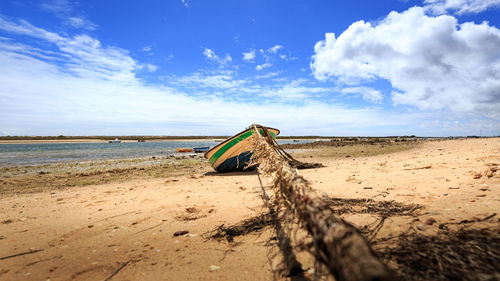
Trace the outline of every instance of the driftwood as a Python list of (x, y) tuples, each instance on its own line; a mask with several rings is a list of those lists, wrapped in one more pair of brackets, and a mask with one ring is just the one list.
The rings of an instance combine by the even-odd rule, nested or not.
[(104, 281), (108, 281), (110, 280), (119, 272), (128, 264), (133, 260), (128, 260), (128, 261), (124, 263), (118, 268), (108, 276), (104, 280)]
[[(331, 210), (328, 203), (315, 193), (306, 179), (299, 175), (297, 169), (292, 167), (282, 154), (278, 153), (274, 141), (263, 126), (253, 125), (255, 131), (254, 138), (254, 152), (251, 164), (258, 164), (259, 173), (269, 176), (273, 179), (272, 187), (274, 191), (275, 204), (284, 206), (286, 210), (292, 214), (310, 234), (313, 240), (311, 253), (315, 256), (316, 260), (324, 264), (337, 281), (348, 280), (395, 280), (395, 275), (376, 256), (366, 240), (355, 227), (346, 222)], [(258, 130), (262, 130), (262, 135)]]
[(20, 256), (24, 255), (31, 254), (43, 251), (43, 249), (38, 249), (40, 250), (32, 250), (25, 252), (20, 253), (7, 256), (3, 257), (0, 257), (0, 261), (1, 260), (7, 259)]

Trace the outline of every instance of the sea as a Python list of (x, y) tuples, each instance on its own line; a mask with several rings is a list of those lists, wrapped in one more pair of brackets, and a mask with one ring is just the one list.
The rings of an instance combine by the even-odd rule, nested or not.
[[(211, 147), (215, 146), (220, 143), (212, 140), (205, 141), (167, 141), (104, 143), (36, 143), (10, 144), (0, 144), (0, 167), (17, 166), (34, 166), (62, 162), (72, 162), (98, 160), (123, 159), (172, 155), (176, 154), (176, 148)], [(308, 140), (278, 140), (278, 144), (295, 143), (300, 143), (311, 142)]]

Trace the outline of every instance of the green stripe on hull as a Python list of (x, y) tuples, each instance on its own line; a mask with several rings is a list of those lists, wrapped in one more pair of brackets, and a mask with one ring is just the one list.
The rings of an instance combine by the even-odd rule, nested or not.
[[(243, 134), (238, 136), (230, 141), (218, 150), (213, 154), (209, 161), (212, 166), (219, 158), (221, 156), (228, 150), (236, 144), (244, 140), (250, 136), (253, 135), (254, 131), (253, 129)], [(273, 138), (277, 137), (276, 136), (275, 133), (271, 132), (270, 133)], [(263, 130), (259, 129), (259, 133), (263, 134)]]

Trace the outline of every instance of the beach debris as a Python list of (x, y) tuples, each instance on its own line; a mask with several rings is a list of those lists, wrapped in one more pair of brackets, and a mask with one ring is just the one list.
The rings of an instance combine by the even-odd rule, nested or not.
[(1, 222), (3, 224), (8, 224), (13, 222), (12, 219), (8, 219)]
[(0, 257), (0, 260), (3, 260), (24, 255), (31, 254), (43, 251), (43, 249), (40, 249), (36, 250), (30, 249), (30, 251), (28, 251), (16, 254), (10, 255), (8, 256)]
[[(382, 218), (388, 218), (394, 216), (415, 216), (419, 215), (418, 210), (423, 209), (423, 205), (413, 204), (404, 204), (393, 200), (389, 201), (379, 201), (369, 198), (330, 198), (326, 192), (321, 193), (322, 199), (328, 202), (330, 208), (336, 213), (340, 215), (359, 214), (372, 214), (380, 216)], [(235, 237), (258, 231), (275, 223), (269, 213), (264, 213), (259, 215), (242, 221), (236, 224), (227, 226), (223, 224), (208, 232), (202, 235), (208, 239), (218, 239), (225, 238), (228, 242), (232, 242)], [(438, 215), (438, 212), (429, 212), (427, 214)]]
[(426, 169), (430, 169), (433, 167), (430, 165), (426, 166), (413, 168), (407, 168), (402, 170), (417, 170)]
[(189, 233), (189, 231), (185, 230), (181, 230), (183, 231), (179, 231), (173, 232), (175, 233), (172, 235), (177, 236), (183, 235)]
[(124, 263), (118, 268), (107, 277), (103, 280), (105, 281), (108, 281), (120, 271), (128, 264), (133, 260), (128, 260), (128, 261)]
[(478, 222), (482, 222), (490, 219), (496, 216), (497, 214), (498, 213), (494, 213), (492, 214), (480, 219), (476, 219), (468, 220), (466, 219), (459, 222), (450, 222), (442, 223), (439, 225), (439, 229), (445, 229), (448, 227), (445, 225), (457, 225), (473, 223)]
[(373, 187), (366, 186), (364, 187), (362, 188), (364, 189), (373, 189)]
[(467, 229), (463, 228), (456, 231), (441, 230), (434, 236), (416, 233), (400, 235), (394, 247), (385, 247), (377, 252), (387, 261), (396, 262), (398, 274), (401, 280), (498, 280), (500, 275), (500, 236), (500, 228), (492, 229)]
[(436, 221), (436, 219), (435, 219), (431, 217), (432, 218), (428, 218), (425, 222), (426, 225), (433, 225)]
[(219, 226), (214, 230), (208, 233), (208, 239), (218, 239), (225, 238), (228, 242), (232, 242), (236, 236), (244, 235), (249, 233), (258, 231), (272, 224), (272, 220), (269, 213), (265, 213), (255, 217), (245, 220), (239, 224), (228, 226), (227, 227), (223, 224)]
[(199, 213), (201, 210), (195, 207), (189, 207), (184, 209), (189, 213)]
[(482, 176), (482, 174), (480, 173), (476, 173), (473, 175), (473, 179), (480, 179)]
[(216, 271), (220, 269), (220, 266), (214, 265), (210, 265), (209, 270), (211, 272), (212, 272)]
[(427, 229), (424, 224), (418, 224), (416, 227), (417, 229), (421, 231), (425, 231)]

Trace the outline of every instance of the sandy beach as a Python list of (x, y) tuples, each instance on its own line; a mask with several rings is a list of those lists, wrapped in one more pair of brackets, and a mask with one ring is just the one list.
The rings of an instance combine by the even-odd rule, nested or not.
[[(19, 168), (3, 169), (0, 184), (0, 280), (104, 280), (112, 275), (111, 280), (273, 280), (272, 252), (276, 252), (273, 229), (269, 226), (227, 239), (214, 239), (210, 237), (222, 225), (227, 227), (265, 214), (257, 172), (219, 174), (213, 173), (206, 160), (200, 158), (186, 159), (155, 159), (154, 165), (133, 162), (125, 167), (115, 161), (102, 172), (90, 168), (77, 172), (72, 168), (58, 166), (49, 172), (46, 168)], [(500, 185), (500, 138), (422, 142), (402, 149), (371, 155), (369, 146), (358, 148), (346, 153), (345, 148), (327, 147), (294, 153), (299, 160), (322, 163), (327, 167), (300, 171), (318, 193), (353, 207), (341, 213), (343, 218), (361, 229), (373, 229), (380, 220), (380, 212), (356, 211), (363, 207), (360, 201), (387, 202), (401, 206), (418, 206), (403, 214), (394, 214), (385, 218), (381, 228), (372, 239), (374, 249), (379, 250), (397, 243), (397, 239), (390, 239), (408, 231), (425, 236), (436, 236), (445, 226), (452, 229), (464, 227), (475, 229), (487, 228), (498, 235), (499, 225)], [(307, 278), (312, 278), (311, 268), (312, 260), (306, 252), (299, 255)], [(398, 270), (399, 264), (394, 260), (386, 260), (390, 267)]]

